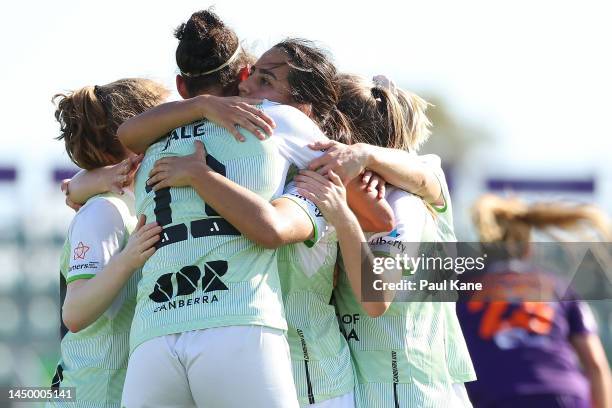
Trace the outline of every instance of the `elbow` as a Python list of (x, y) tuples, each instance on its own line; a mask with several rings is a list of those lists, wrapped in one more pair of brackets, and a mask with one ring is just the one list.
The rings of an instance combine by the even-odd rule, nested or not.
[(375, 219), (372, 220), (372, 231), (377, 232), (392, 231), (395, 226), (395, 220), (394, 216), (392, 212), (382, 214)]
[(282, 234), (277, 228), (270, 226), (270, 227), (262, 229), (253, 237), (253, 241), (259, 245), (267, 249), (276, 249), (284, 245), (284, 242)]
[(77, 333), (86, 328), (92, 323), (85, 320), (86, 319), (80, 311), (76, 309), (76, 305), (65, 304), (62, 308), (62, 320), (64, 324), (69, 331), (73, 333)]
[(275, 237), (266, 237), (266, 238), (258, 240), (257, 241), (258, 244), (263, 247), (267, 249), (276, 249), (283, 245), (280, 239)]
[(77, 333), (85, 328), (85, 325), (70, 312), (64, 308), (62, 314), (62, 319), (64, 324), (69, 331), (73, 333)]
[(388, 309), (390, 305), (390, 302), (368, 302), (363, 304), (363, 307), (369, 317), (376, 318), (382, 316)]

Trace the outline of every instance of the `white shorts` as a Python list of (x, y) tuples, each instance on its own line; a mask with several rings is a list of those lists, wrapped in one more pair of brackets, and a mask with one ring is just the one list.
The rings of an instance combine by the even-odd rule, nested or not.
[(355, 402), (354, 393), (350, 392), (341, 396), (330, 399), (322, 402), (304, 406), (304, 408), (355, 408)]
[(139, 345), (130, 356), (122, 398), (121, 406), (126, 408), (181, 407), (216, 408), (255, 407), (299, 407), (292, 375), (289, 349), (283, 331), (262, 326), (230, 326), (185, 332), (154, 338)]

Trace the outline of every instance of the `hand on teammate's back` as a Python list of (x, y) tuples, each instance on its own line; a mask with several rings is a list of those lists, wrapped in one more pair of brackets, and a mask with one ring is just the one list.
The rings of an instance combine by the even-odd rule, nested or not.
[(361, 144), (347, 145), (334, 141), (327, 142), (318, 142), (308, 145), (313, 150), (324, 150), (325, 154), (312, 161), (309, 165), (309, 169), (326, 176), (330, 170), (333, 170), (340, 178), (345, 185), (356, 177), (363, 173), (366, 167), (367, 156), (365, 150), (361, 148)]
[(206, 151), (204, 145), (201, 141), (194, 141), (195, 153), (185, 156), (180, 156), (167, 157), (157, 160), (154, 165), (149, 174), (148, 185), (152, 186), (154, 191), (167, 187), (178, 187), (189, 186), (197, 175), (210, 168), (206, 164)]
[(239, 131), (237, 127), (239, 126), (252, 133), (261, 140), (264, 140), (273, 133), (273, 128), (276, 126), (272, 118), (267, 115), (262, 111), (253, 106), (262, 102), (261, 99), (238, 97), (219, 97), (211, 95), (203, 95), (199, 97), (201, 101), (203, 117), (216, 124), (226, 129), (239, 141), (244, 142), (245, 138)]
[(332, 170), (328, 172), (327, 177), (310, 170), (302, 170), (294, 178), (298, 192), (306, 198), (310, 200), (319, 208), (326, 220), (332, 224), (343, 218), (347, 211), (351, 211), (348, 206), (346, 198), (346, 189), (339, 176)]
[(70, 199), (69, 194), (69, 184), (71, 180), (72, 179), (65, 179), (61, 181), (60, 190), (66, 195), (65, 204), (76, 212), (78, 212), (82, 205), (74, 202)]
[(144, 157), (144, 154), (134, 155), (136, 154), (131, 154), (130, 156), (119, 163), (111, 166), (106, 166), (104, 171), (108, 173), (104, 179), (109, 181), (109, 183), (107, 191), (122, 195), (124, 193), (123, 189), (129, 186), (133, 183), (135, 175)]
[(159, 241), (162, 228), (156, 222), (150, 223), (145, 225), (146, 219), (145, 215), (140, 215), (137, 226), (130, 236), (127, 244), (118, 256), (121, 257), (121, 262), (125, 264), (130, 270), (135, 270), (143, 266), (146, 261), (155, 253), (155, 244)]

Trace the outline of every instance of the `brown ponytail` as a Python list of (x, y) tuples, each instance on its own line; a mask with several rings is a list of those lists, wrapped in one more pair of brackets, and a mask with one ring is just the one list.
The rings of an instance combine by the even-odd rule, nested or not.
[(502, 198), (491, 194), (487, 194), (478, 199), (472, 210), (472, 216), (482, 242), (487, 243), (491, 242), (522, 243), (529, 242), (533, 228), (543, 229), (553, 227), (576, 232), (587, 229), (595, 230), (605, 239), (609, 240), (611, 235), (610, 224), (603, 212), (590, 205), (571, 205), (553, 202), (528, 205), (517, 198)]
[(344, 113), (349, 120), (353, 131), (353, 142), (360, 142), (383, 147), (415, 151), (426, 141), (430, 134), (429, 128), (431, 123), (425, 114), (428, 103), (416, 95), (400, 89), (391, 89), (375, 84), (358, 75), (346, 74), (340, 74), (338, 78), (340, 93), (338, 105), (339, 110)]
[(151, 80), (132, 78), (119, 80), (103, 86), (88, 86), (66, 94), (56, 94), (52, 100), (56, 105), (55, 117), (60, 125), (60, 135), (55, 139), (64, 140), (67, 153), (70, 158), (77, 166), (89, 170), (107, 165), (118, 163), (127, 155), (124, 148), (116, 137), (117, 128), (126, 120), (162, 102), (168, 96), (168, 91), (161, 85)]

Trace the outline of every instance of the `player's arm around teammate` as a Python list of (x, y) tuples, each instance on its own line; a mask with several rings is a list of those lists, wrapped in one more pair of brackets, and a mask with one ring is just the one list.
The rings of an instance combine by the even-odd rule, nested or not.
[[(96, 252), (104, 252), (103, 247), (109, 248), (111, 257), (101, 271), (90, 278), (75, 279), (67, 285), (66, 297), (62, 309), (62, 315), (64, 323), (71, 332), (78, 332), (98, 319), (110, 306), (126, 283), (137, 269), (141, 267), (155, 251), (155, 243), (159, 241), (162, 228), (155, 223), (145, 224), (145, 217), (141, 215), (133, 233), (129, 238), (124, 248), (113, 253), (111, 245), (104, 245), (117, 239), (114, 235), (117, 228), (111, 221), (115, 218), (106, 204), (93, 205), (96, 207), (88, 208), (85, 218), (81, 215), (72, 226), (72, 242), (85, 242)], [(92, 242), (89, 238), (96, 235), (101, 239), (97, 242)], [(104, 218), (101, 223), (99, 217)], [(74, 246), (77, 251), (78, 244)]]
[[(77, 403), (118, 407), (127, 363), (127, 340), (136, 296), (135, 287), (139, 275), (135, 273), (155, 250), (153, 246), (159, 239), (160, 228), (154, 223), (145, 226), (143, 217), (138, 224), (134, 212), (134, 196), (131, 192), (122, 196), (111, 194), (96, 197), (78, 211), (69, 228), (61, 263), (61, 273), (67, 285), (61, 318), (69, 330), (63, 338), (60, 346), (62, 358), (53, 381), (53, 387), (78, 387)], [(57, 107), (55, 115), (60, 125), (59, 140), (63, 140), (69, 157), (79, 167), (90, 170), (117, 163), (129, 155), (115, 138), (116, 127), (127, 118), (158, 104), (167, 96), (167, 90), (153, 81), (129, 77), (106, 85), (84, 88), (54, 97)]]
[[(330, 223), (335, 227), (339, 245), (342, 255), (346, 273), (356, 297), (361, 299), (362, 289), (362, 273), (363, 263), (371, 266), (375, 255), (365, 246), (361, 244), (367, 241), (357, 218), (347, 203), (347, 194), (345, 186), (339, 176), (331, 169), (325, 178), (314, 171), (302, 171), (296, 178), (296, 186), (302, 195), (316, 204)], [(383, 300), (375, 302), (362, 300), (361, 305), (364, 311), (371, 317), (377, 317), (385, 313), (392, 302), (394, 295), (393, 291), (384, 291)], [(398, 281), (401, 271), (397, 270), (386, 274), (385, 278), (390, 281)]]
[(233, 96), (227, 97), (203, 94), (195, 96), (185, 100), (169, 102), (156, 107), (123, 123), (117, 131), (117, 137), (128, 148), (137, 153), (143, 152), (161, 136), (185, 124), (205, 118), (225, 128), (238, 140), (244, 141), (244, 137), (238, 130), (236, 126), (240, 126), (263, 140), (273, 132), (274, 120), (253, 105), (261, 104), (262, 100), (258, 99)]
[[(199, 196), (214, 208), (226, 219), (248, 238), (267, 248), (277, 248), (283, 245), (309, 240), (318, 241), (324, 222), (311, 201), (305, 200), (296, 191), (291, 183), (281, 197), (269, 202), (249, 190), (213, 171), (206, 163), (205, 158), (206, 153), (203, 143), (195, 141), (196, 152), (190, 156), (164, 158), (158, 161), (149, 175), (149, 184), (156, 190), (168, 187), (192, 186), (197, 192)], [(355, 202), (359, 202), (362, 207), (367, 206), (372, 207), (377, 205), (378, 199), (376, 193), (367, 192), (362, 188), (354, 196)], [(312, 214), (306, 218), (305, 214)]]
[(273, 133), (274, 121), (268, 116), (251, 105), (261, 101), (253, 98), (227, 97), (220, 97), (212, 95), (201, 95), (185, 100), (164, 103), (128, 120), (120, 125), (117, 131), (117, 137), (130, 151), (142, 153), (131, 156), (120, 163), (77, 173), (73, 178), (62, 182), (62, 189), (67, 195), (66, 203), (72, 208), (77, 209), (91, 197), (101, 192), (112, 192), (121, 194), (124, 188), (133, 182), (134, 176), (143, 157), (143, 153), (149, 145), (163, 135), (184, 124), (205, 118), (225, 128), (241, 141), (245, 138), (238, 131), (234, 124), (238, 124), (262, 139), (266, 137), (262, 131), (269, 136)]

